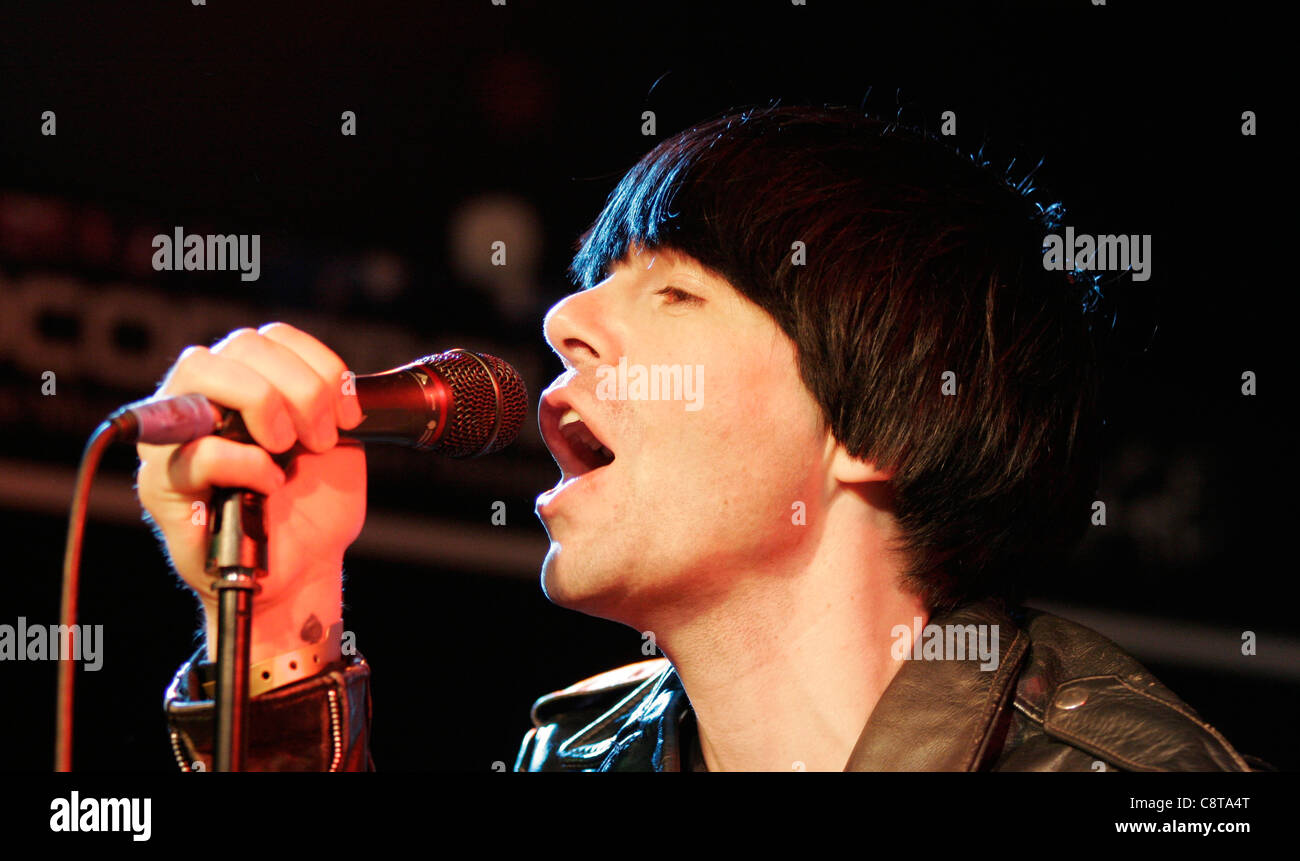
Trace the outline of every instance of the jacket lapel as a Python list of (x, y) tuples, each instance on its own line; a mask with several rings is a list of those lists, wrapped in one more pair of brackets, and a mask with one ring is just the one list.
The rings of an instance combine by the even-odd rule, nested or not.
[(848, 760), (845, 771), (972, 771), (980, 768), (996, 730), (999, 716), (1013, 697), (1019, 672), (1027, 654), (1028, 638), (996, 602), (985, 602), (964, 607), (929, 622), (933, 625), (998, 625), (999, 653), (997, 668), (983, 671), (978, 660), (905, 660), (872, 712)]
[(682, 718), (691, 708), (676, 670), (670, 665), (653, 682), (636, 707), (618, 729), (608, 753), (598, 767), (597, 771), (680, 771), (682, 759), (680, 725)]

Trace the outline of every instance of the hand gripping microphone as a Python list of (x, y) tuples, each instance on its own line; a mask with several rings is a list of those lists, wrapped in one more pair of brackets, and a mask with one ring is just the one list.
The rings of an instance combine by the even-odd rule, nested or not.
[[(516, 440), (526, 410), (527, 392), (518, 371), (499, 358), (454, 348), (385, 372), (338, 381), (340, 385), (353, 384), (364, 418), (356, 428), (339, 435), (356, 440), (392, 443), (456, 457), (472, 457), (497, 451)], [(220, 600), (214, 726), (214, 768), (219, 771), (242, 771), (247, 743), (252, 602), (257, 577), (266, 575), (267, 546), (261, 495), (236, 488), (213, 488), (209, 565)], [(148, 399), (118, 409), (94, 431), (83, 455), (74, 490), (64, 562), (60, 622), (69, 630), (75, 628), (81, 552), (91, 481), (106, 448), (114, 441), (177, 444), (215, 433), (244, 442), (252, 442), (237, 411), (216, 406), (200, 394)], [(74, 675), (74, 661), (63, 661), (59, 666), (55, 766), (61, 772), (71, 771)]]
[[(340, 432), (341, 438), (401, 445), (454, 457), (473, 457), (498, 451), (516, 440), (527, 408), (527, 391), (522, 379), (513, 367), (499, 358), (457, 348), (428, 356), (394, 369), (352, 379), (364, 420), (354, 429)], [(238, 412), (214, 405), (203, 395), (191, 394), (176, 397), (144, 399), (119, 409), (108, 419), (118, 427), (119, 441), (161, 444), (183, 443), (212, 433), (251, 442)]]

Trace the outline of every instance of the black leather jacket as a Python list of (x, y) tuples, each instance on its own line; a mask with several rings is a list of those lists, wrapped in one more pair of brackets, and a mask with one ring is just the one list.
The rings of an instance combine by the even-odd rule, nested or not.
[[(978, 660), (905, 661), (869, 717), (845, 768), (850, 771), (1249, 771), (1267, 764), (1241, 756), (1219, 733), (1119, 647), (1089, 629), (1042, 611), (1006, 610), (998, 601), (972, 604), (930, 621), (939, 625), (999, 625), (1000, 654), (996, 669), (981, 671)], [(694, 715), (675, 669), (662, 657), (606, 672), (539, 698), (532, 707), (533, 728), (525, 735), (515, 765), (515, 771), (706, 771), (695, 731)], [(252, 700), (250, 770), (370, 770), (368, 665), (358, 655), (319, 675)], [(199, 653), (182, 667), (166, 694), (166, 710), (178, 763), (188, 771), (196, 761), (211, 769), (211, 701), (190, 699), (207, 670)]]

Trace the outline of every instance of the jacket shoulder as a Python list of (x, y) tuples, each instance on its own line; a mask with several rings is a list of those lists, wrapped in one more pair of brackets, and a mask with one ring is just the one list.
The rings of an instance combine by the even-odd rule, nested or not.
[[(539, 697), (532, 706), (530, 716), (534, 726), (524, 736), (515, 765), (515, 771), (551, 770), (559, 767), (557, 753), (560, 747), (579, 740), (578, 736), (604, 736), (596, 730), (615, 725), (636, 707), (641, 689), (661, 678), (671, 666), (667, 658), (656, 658), (629, 664), (594, 675)], [(593, 744), (592, 756), (597, 753)]]
[(1014, 705), (1042, 733), (1126, 771), (1251, 771), (1243, 756), (1215, 729), (1133, 657), (1103, 635), (1077, 623), (1042, 611), (1024, 610), (1021, 624), (1029, 639), (1028, 655), (1017, 684)]

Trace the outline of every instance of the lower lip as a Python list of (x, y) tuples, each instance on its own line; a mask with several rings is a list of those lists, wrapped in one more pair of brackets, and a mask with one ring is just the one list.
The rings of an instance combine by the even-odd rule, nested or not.
[(543, 518), (557, 507), (562, 499), (591, 491), (603, 475), (608, 472), (612, 464), (610, 464), (567, 480), (538, 496), (536, 502), (536, 513)]

